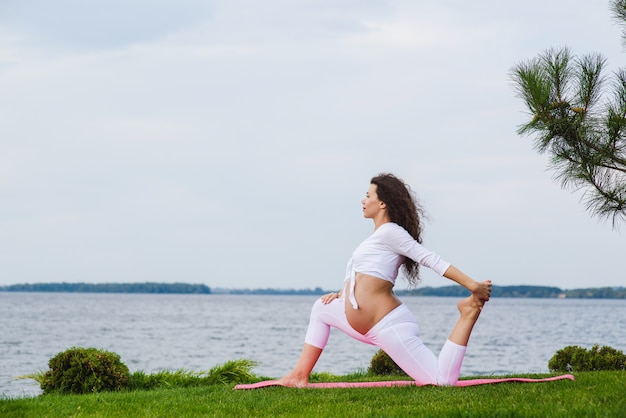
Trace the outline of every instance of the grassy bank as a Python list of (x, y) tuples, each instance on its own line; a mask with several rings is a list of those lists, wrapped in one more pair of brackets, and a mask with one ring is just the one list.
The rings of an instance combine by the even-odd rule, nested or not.
[[(174, 388), (81, 395), (47, 395), (34, 398), (0, 399), (0, 417), (78, 417), (85, 416), (108, 417), (236, 417), (240, 416), (271, 417), (339, 416), (346, 417), (465, 416), (547, 417), (562, 416), (599, 417), (626, 417), (626, 372), (585, 372), (576, 374), (576, 381), (563, 381), (525, 384), (511, 383), (461, 388), (431, 387), (412, 387), (357, 389), (293, 389), (276, 387), (247, 391), (232, 391), (233, 384), (215, 384), (204, 387)], [(341, 380), (363, 380), (363, 376), (345, 376)]]

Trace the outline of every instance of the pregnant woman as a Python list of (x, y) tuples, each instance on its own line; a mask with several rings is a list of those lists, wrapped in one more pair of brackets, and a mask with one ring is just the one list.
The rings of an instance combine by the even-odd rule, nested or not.
[[(364, 217), (373, 220), (374, 232), (356, 248), (348, 264), (343, 290), (338, 293), (331, 293), (323, 296), (313, 306), (303, 349), (300, 358), (292, 371), (277, 382), (281, 385), (292, 387), (307, 387), (309, 377), (329, 338), (330, 328), (334, 327), (358, 340), (378, 347), (383, 350), (411, 377), (420, 384), (455, 385), (458, 379), (469, 338), (485, 302), (489, 300), (491, 292), (491, 281), (478, 282), (421, 245), (422, 225), (421, 221), (422, 209), (413, 198), (410, 188), (401, 180), (391, 174), (383, 174), (372, 178), (366, 197), (362, 201)], [(451, 332), (438, 357), (421, 341), (419, 326), (413, 314), (394, 294), (393, 289), (399, 269), (403, 268), (406, 276), (411, 284), (417, 284), (420, 264), (468, 289), (472, 294), (458, 303), (460, 318)]]

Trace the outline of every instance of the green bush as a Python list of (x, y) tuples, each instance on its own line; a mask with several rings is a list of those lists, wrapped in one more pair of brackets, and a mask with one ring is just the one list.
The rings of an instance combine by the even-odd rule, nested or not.
[(379, 350), (373, 357), (371, 360), (370, 367), (368, 368), (368, 372), (375, 375), (407, 375), (383, 350)]
[(556, 352), (554, 356), (549, 360), (548, 367), (551, 371), (556, 372), (591, 371), (622, 370), (626, 370), (626, 356), (623, 352), (608, 346), (601, 347), (597, 344), (588, 350), (579, 346), (568, 346)]
[(93, 348), (80, 348), (74, 347), (59, 353), (55, 357), (51, 358), (48, 363), (50, 370), (45, 373), (40, 382), (44, 394), (53, 392), (78, 394), (105, 391), (112, 391), (119, 390), (125, 387), (129, 378), (129, 371), (127, 366), (120, 361), (120, 356), (114, 353)]

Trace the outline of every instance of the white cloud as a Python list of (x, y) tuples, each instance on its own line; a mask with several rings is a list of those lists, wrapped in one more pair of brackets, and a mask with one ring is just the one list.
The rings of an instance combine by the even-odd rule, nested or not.
[(120, 139), (146, 143), (159, 142), (177, 142), (187, 137), (192, 134), (193, 128), (184, 122), (173, 120), (142, 118), (138, 119), (113, 118), (111, 119), (99, 119), (93, 120), (84, 128), (87, 130), (93, 130), (110, 139)]
[(9, 184), (15, 177), (18, 172), (19, 161), (20, 157), (19, 153), (15, 150), (8, 150), (8, 151), (0, 153), (0, 186), (5, 186)]
[(437, 21), (427, 18), (419, 18), (401, 17), (393, 21), (369, 21), (363, 22), (366, 32), (352, 35), (347, 38), (348, 47), (396, 48), (401, 50), (422, 49), (434, 49), (456, 47), (481, 39), (485, 35), (476, 33), (467, 33), (461, 28), (454, 27), (443, 21)]

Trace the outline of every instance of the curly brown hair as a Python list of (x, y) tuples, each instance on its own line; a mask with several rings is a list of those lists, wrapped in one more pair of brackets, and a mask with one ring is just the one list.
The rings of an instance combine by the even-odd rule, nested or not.
[[(405, 182), (394, 175), (389, 173), (382, 173), (371, 179), (371, 183), (377, 186), (376, 192), (379, 200), (386, 204), (387, 211), (391, 221), (403, 227), (418, 243), (422, 244), (422, 238), (421, 236), (423, 228), (422, 220), (425, 216), (424, 209), (417, 201), (411, 188)], [(419, 281), (419, 264), (409, 258), (405, 258), (403, 265), (405, 275), (410, 285), (416, 285)]]

